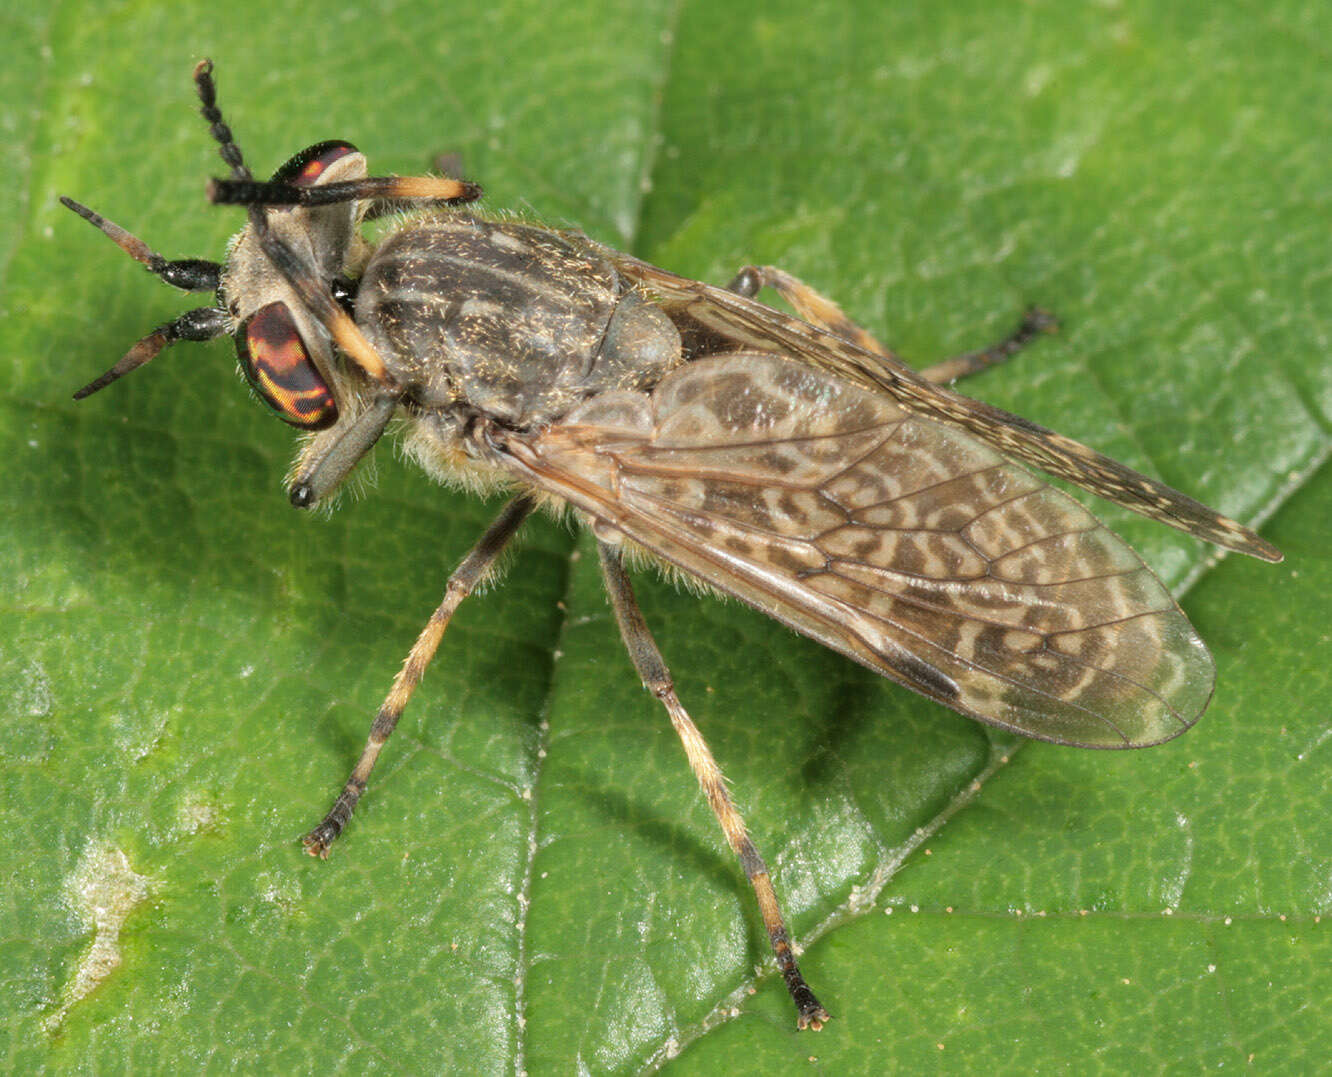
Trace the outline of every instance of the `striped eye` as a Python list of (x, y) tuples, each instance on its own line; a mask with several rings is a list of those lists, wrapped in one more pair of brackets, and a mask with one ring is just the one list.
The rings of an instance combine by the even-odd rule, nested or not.
[(281, 302), (274, 302), (258, 310), (245, 322), (236, 338), (238, 356), (242, 370), (250, 384), (266, 403), (287, 423), (305, 430), (322, 430), (334, 424), (338, 417), (338, 409), (332, 393), (311, 360), (288, 308)]
[(339, 140), (331, 140), (311, 146), (294, 156), (274, 173), (273, 180), (290, 183), (297, 186), (310, 186), (315, 184), (327, 168), (341, 158), (359, 151), (351, 143)]

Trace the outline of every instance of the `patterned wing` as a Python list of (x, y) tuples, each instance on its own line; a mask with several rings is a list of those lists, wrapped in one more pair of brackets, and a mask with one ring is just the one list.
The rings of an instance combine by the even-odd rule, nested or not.
[(651, 395), (619, 392), (595, 396), (553, 427), (530, 434), (492, 433), (492, 443), (515, 473), (586, 512), (602, 537), (626, 537), (652, 554), (914, 690), (972, 717), (1042, 739), (1092, 747), (1141, 747), (1174, 737), (1198, 719), (1211, 695), (1215, 671), (1208, 651), (1170, 595), (1131, 549), (1074, 501), (967, 434), (808, 365), (764, 353), (745, 352), (688, 363), (667, 376)]
[(647, 288), (680, 325), (692, 326), (733, 345), (786, 354), (856, 383), (887, 394), (908, 409), (961, 427), (1004, 453), (1141, 514), (1218, 545), (1268, 561), (1280, 562), (1282, 553), (1250, 529), (1178, 491), (1080, 443), (1016, 415), (932, 383), (899, 362), (863, 350), (853, 342), (740, 295), (676, 275), (616, 251), (602, 249), (623, 275)]

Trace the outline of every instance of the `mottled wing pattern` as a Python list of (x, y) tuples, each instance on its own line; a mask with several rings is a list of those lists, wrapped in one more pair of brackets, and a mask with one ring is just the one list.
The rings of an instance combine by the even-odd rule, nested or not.
[(1144, 746), (1175, 736), (1197, 719), (1211, 695), (1214, 673), (1209, 653), (1166, 590), (1130, 548), (1075, 502), (970, 436), (820, 370), (767, 354), (747, 352), (689, 363), (668, 375), (651, 395), (613, 392), (590, 399), (554, 427), (530, 435), (498, 434), (496, 444), (520, 476), (589, 513), (602, 536), (624, 536), (671, 564), (920, 693), (976, 718), (1038, 738), (1097, 747)]
[(742, 296), (670, 273), (622, 253), (606, 250), (619, 271), (651, 292), (674, 318), (697, 325), (739, 345), (792, 356), (858, 384), (884, 392), (910, 410), (965, 428), (1002, 452), (1132, 510), (1213, 543), (1273, 562), (1283, 559), (1278, 549), (1249, 529), (1188, 496), (1082, 444), (1021, 417), (927, 381), (898, 361), (869, 353), (848, 340)]

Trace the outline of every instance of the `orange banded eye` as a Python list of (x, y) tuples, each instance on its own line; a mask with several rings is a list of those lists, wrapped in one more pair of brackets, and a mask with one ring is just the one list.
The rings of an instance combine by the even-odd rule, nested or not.
[(311, 360), (290, 313), (284, 302), (275, 302), (259, 309), (244, 324), (236, 339), (238, 356), (243, 373), (261, 398), (287, 423), (306, 430), (326, 429), (337, 421), (338, 409), (332, 393)]
[(331, 140), (314, 145), (294, 156), (274, 173), (273, 180), (288, 183), (297, 186), (313, 186), (328, 167), (341, 158), (359, 151), (351, 143), (339, 140)]

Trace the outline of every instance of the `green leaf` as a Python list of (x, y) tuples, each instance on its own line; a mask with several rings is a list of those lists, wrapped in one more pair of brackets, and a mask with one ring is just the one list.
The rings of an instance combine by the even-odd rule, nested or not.
[[(0, 852), (11, 871), (0, 893), (0, 1064), (11, 1070), (633, 1072), (675, 1055), (683, 1072), (767, 1072), (815, 1058), (831, 1072), (1193, 1069), (1224, 1064), (1303, 1073), (1329, 1057), (1328, 909), (1326, 612), (1329, 430), (1327, 120), (1320, 5), (1308, 1), (1259, 6), (795, 4), (488, 5), (472, 11), (408, 1), (306, 8), (73, 4), (4, 18), (10, 37), (0, 94), (10, 165), (0, 213), (0, 593), (3, 597)], [(187, 306), (57, 204), (61, 192), (85, 201), (171, 256), (218, 257), (240, 214), (206, 206), (201, 183), (223, 170), (196, 110), (188, 71), (204, 53), (215, 58), (223, 110), (259, 174), (318, 139), (351, 137), (380, 171), (417, 172), (436, 154), (457, 151), (494, 206), (586, 232), (679, 272), (723, 282), (744, 262), (775, 262), (810, 281), (911, 358), (926, 362), (1000, 337), (1029, 302), (1056, 310), (1064, 331), (965, 389), (1064, 431), (1249, 521), (1281, 509), (1267, 532), (1289, 555), (1282, 567), (1228, 559), (1115, 507), (1099, 507), (1173, 586), (1204, 578), (1185, 603), (1219, 661), (1219, 694), (1198, 730), (1150, 753), (1089, 753), (1010, 741), (897, 688), (748, 610), (641, 576), (643, 610), (769, 861), (813, 984), (837, 1018), (820, 1035), (797, 1034), (750, 891), (693, 784), (674, 733), (625, 660), (587, 542), (547, 519), (533, 521), (502, 585), (465, 604), (330, 861), (305, 858), (297, 837), (321, 816), (355, 758), (376, 708), (454, 565), (498, 508), (437, 487), (381, 448), (373, 486), (330, 516), (289, 511), (280, 487), (292, 438), (236, 384), (229, 344), (178, 345), (135, 376), (76, 406), (68, 394)]]

